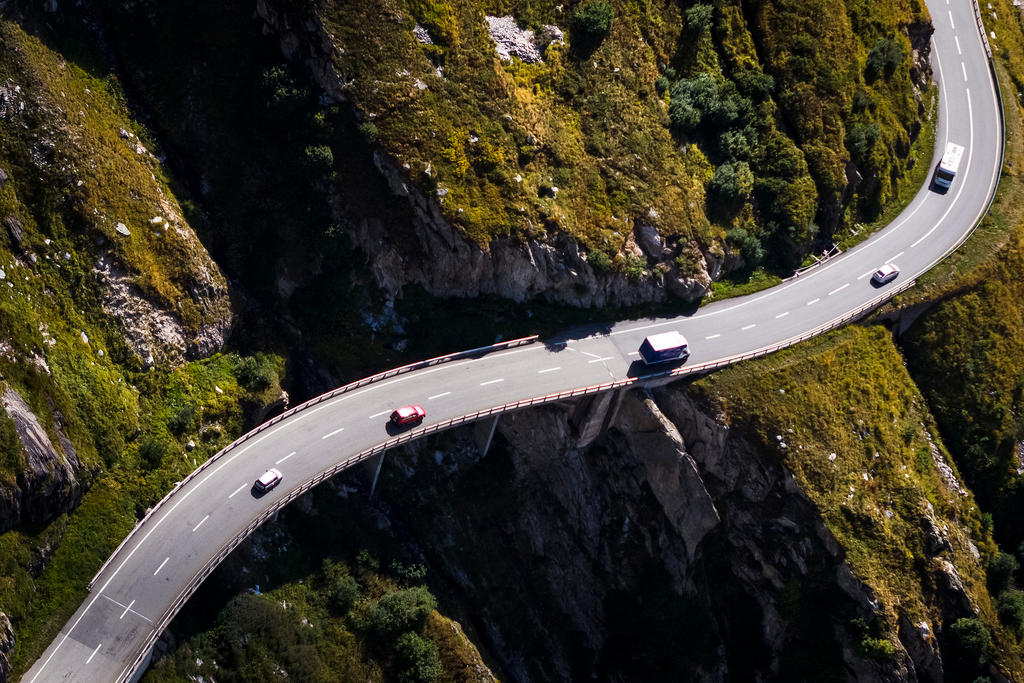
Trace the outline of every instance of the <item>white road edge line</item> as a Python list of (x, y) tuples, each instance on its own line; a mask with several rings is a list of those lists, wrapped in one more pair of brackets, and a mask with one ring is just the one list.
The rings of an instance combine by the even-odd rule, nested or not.
[(480, 383), (479, 386), (484, 386), (501, 382), (505, 381), (504, 380), (504, 378), (499, 378), (497, 379), (488, 381)]
[(88, 664), (90, 663), (102, 646), (102, 643), (99, 643), (87, 659), (85, 663)]
[(368, 419), (374, 419), (389, 413), (390, 412), (392, 412), (390, 410), (387, 410), (380, 412), (370, 416), (369, 417)]
[(124, 616), (129, 612), (136, 601), (134, 598), (125, 608), (121, 615), (120, 614), (119, 620), (123, 619)]
[(779, 319), (785, 317), (789, 315), (789, 313), (788, 311), (779, 314), (774, 317), (777, 319)]
[(338, 434), (343, 431), (345, 431), (343, 427), (328, 433), (321, 436), (321, 439), (324, 440)]
[(833, 290), (828, 293), (828, 296), (831, 296), (843, 290), (848, 287), (850, 283), (845, 283), (845, 284)]
[(234, 496), (238, 493), (245, 489), (245, 488), (250, 485), (246, 484), (241, 485), (241, 486), (228, 496), (228, 500)]
[(431, 396), (428, 397), (428, 400), (432, 400), (446, 396), (451, 394), (453, 392), (447, 391), (449, 392), (445, 392)]
[(194, 533), (199, 528), (209, 519), (210, 515), (208, 514), (198, 523), (193, 527), (192, 532)]
[(557, 366), (555, 367), (549, 368), (537, 371), (537, 374), (543, 374), (552, 372), (557, 371), (561, 369), (561, 366)]
[(161, 563), (154, 572), (153, 575), (156, 576), (169, 560), (169, 557), (166, 557), (162, 563), (161, 561)]
[(278, 460), (273, 464), (277, 465), (280, 464), (296, 454), (297, 453), (296, 451), (292, 451), (292, 452)]

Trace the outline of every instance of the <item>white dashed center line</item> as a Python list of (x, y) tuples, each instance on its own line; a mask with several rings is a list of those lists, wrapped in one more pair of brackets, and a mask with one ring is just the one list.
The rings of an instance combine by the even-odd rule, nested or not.
[(119, 620), (124, 618), (125, 615), (129, 612), (131, 608), (134, 604), (136, 600), (134, 598), (125, 608), (121, 615), (120, 614)]
[(322, 436), (321, 439), (324, 440), (338, 434), (343, 431), (344, 431), (344, 428), (340, 428)]
[(721, 336), (720, 332), (719, 334), (715, 334), (705, 337), (706, 340), (710, 340), (713, 339), (718, 338)]
[(968, 79), (966, 68), (964, 62), (961, 62), (961, 64), (964, 80), (967, 81)]
[(168, 556), (157, 568), (152, 575), (156, 576), (169, 560)]
[(202, 520), (194, 526), (192, 530), (193, 534), (196, 531), (209, 519), (210, 515), (206, 515)]
[(897, 254), (889, 259), (889, 262), (892, 262), (898, 259), (906, 252), (902, 251)]
[(951, 27), (955, 32), (955, 24), (951, 10), (948, 10), (948, 14), (950, 22)]
[(555, 367), (549, 368), (541, 370), (538, 371), (538, 374), (543, 374), (552, 372), (560, 370), (561, 369), (560, 365)]
[(741, 331), (745, 331), (750, 329), (756, 326), (756, 322), (755, 324), (750, 324), (741, 328)]
[(295, 450), (287, 455), (278, 460), (273, 464), (277, 465), (280, 464), (296, 454)]
[(242, 491), (247, 488), (248, 484), (243, 484), (241, 486), (228, 496), (228, 500), (229, 499), (233, 497), (238, 493)]
[(833, 295), (843, 290), (849, 286), (849, 282), (829, 292), (828, 295), (829, 296)]
[(638, 356), (641, 354), (637, 351), (632, 351), (634, 352), (630, 352), (626, 355), (631, 356)]
[(96, 647), (87, 659), (85, 664), (89, 664), (95, 656), (102, 646), (102, 643), (96, 646)]
[(389, 413), (392, 411), (386, 410), (370, 416), (369, 415), (369, 419), (371, 419), (371, 420)]
[(779, 314), (774, 317), (777, 319), (779, 319), (785, 317), (789, 315), (789, 313), (788, 311)]
[(875, 272), (875, 270), (871, 270), (861, 275), (857, 278), (858, 281), (863, 279), (871, 275)]
[(808, 304), (805, 305), (812, 305), (820, 301), (820, 298), (816, 298), (806, 303)]
[(614, 357), (600, 357), (602, 358), (597, 358), (593, 360), (588, 361), (588, 364), (594, 363), (601, 362), (614, 359), (612, 358)]
[(431, 396), (428, 397), (428, 400), (432, 400), (440, 398), (451, 394), (450, 390), (449, 392), (445, 392)]
[(480, 383), (479, 387), (480, 386), (484, 386), (497, 383), (504, 381), (503, 377), (498, 379), (492, 380)]
[(958, 55), (962, 55), (962, 52), (958, 38), (958, 36), (954, 36), (954, 38), (958, 53)]

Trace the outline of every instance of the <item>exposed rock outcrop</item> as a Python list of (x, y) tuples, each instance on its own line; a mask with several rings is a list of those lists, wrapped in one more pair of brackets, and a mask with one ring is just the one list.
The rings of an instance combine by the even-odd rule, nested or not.
[(564, 233), (557, 233), (547, 241), (502, 238), (493, 240), (486, 250), (467, 240), (445, 219), (436, 201), (428, 197), (407, 179), (391, 158), (378, 150), (374, 155), (374, 162), (395, 194), (408, 200), (413, 213), (412, 227), (417, 237), (414, 254), (399, 240), (391, 239), (385, 226), (375, 221), (361, 221), (350, 225), (353, 239), (369, 256), (371, 269), (379, 286), (390, 292), (398, 292), (407, 283), (418, 283), (437, 296), (472, 296), (494, 294), (517, 301), (540, 298), (559, 303), (585, 307), (624, 305), (663, 300), (674, 296), (686, 299), (698, 298), (707, 292), (712, 279), (704, 272), (685, 278), (674, 263), (663, 270), (655, 270), (635, 280), (621, 273), (604, 273), (595, 270), (572, 237)]
[(174, 311), (159, 307), (139, 289), (135, 276), (131, 275), (109, 254), (101, 254), (92, 270), (103, 284), (102, 303), (104, 310), (120, 323), (125, 340), (144, 365), (149, 366), (155, 363), (176, 363), (183, 360), (207, 357), (222, 348), (232, 325), (233, 317), (225, 279), (189, 229), (184, 239), (195, 242), (194, 261), (185, 271), (190, 280), (186, 286), (195, 304), (205, 314), (197, 326), (189, 326)]
[(0, 681), (7, 681), (10, 673), (10, 656), (13, 651), (15, 643), (14, 633), (10, 622), (6, 614), (0, 613)]
[(16, 477), (16, 485), (0, 487), (0, 531), (5, 531), (22, 522), (42, 523), (76, 507), (91, 478), (90, 472), (83, 467), (71, 443), (62, 431), (59, 418), (54, 426), (60, 445), (56, 447), (37, 417), (16, 390), (9, 388), (0, 397), (5, 413), (13, 420), (25, 465)]

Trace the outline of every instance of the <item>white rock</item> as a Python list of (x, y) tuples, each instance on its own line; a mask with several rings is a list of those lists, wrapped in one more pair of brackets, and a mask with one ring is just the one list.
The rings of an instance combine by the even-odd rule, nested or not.
[(82, 342), (87, 344), (89, 343), (89, 339), (87, 335), (83, 330), (80, 334), (80, 335)]
[(223, 394), (225, 392), (217, 385), (215, 385), (214, 390), (215, 388), (215, 392), (219, 394)]
[(125, 236), (129, 236), (131, 233), (127, 226), (123, 223), (118, 222), (116, 226), (116, 232)]

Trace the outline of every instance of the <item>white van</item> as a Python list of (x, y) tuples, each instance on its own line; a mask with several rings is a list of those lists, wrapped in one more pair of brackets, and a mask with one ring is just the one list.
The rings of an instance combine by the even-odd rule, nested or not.
[(950, 142), (946, 145), (945, 151), (936, 169), (934, 176), (934, 183), (937, 187), (945, 189), (949, 188), (958, 170), (964, 151), (964, 147), (954, 143)]

